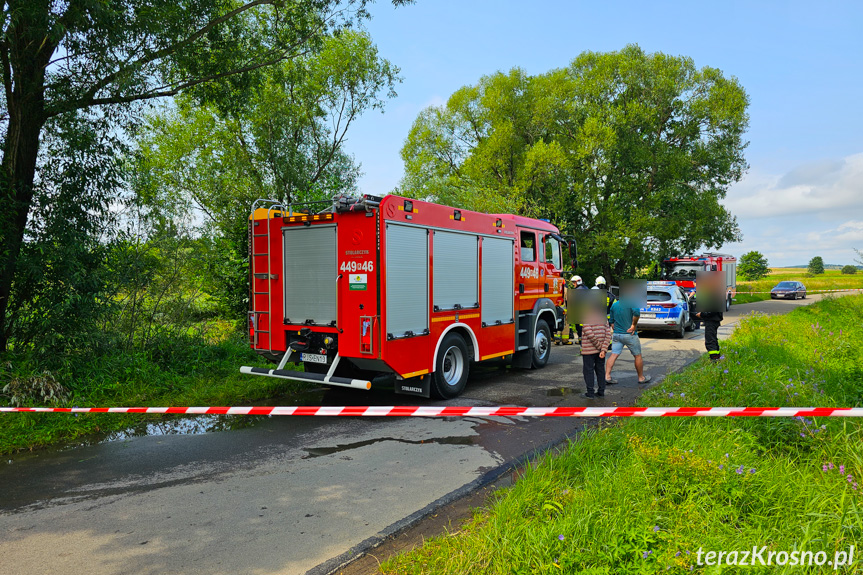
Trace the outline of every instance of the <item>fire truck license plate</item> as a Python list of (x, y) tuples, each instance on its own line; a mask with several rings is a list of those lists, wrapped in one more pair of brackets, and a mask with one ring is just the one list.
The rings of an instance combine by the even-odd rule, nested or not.
[(303, 362), (307, 362), (325, 364), (327, 363), (327, 358), (325, 355), (306, 353), (301, 353), (301, 359)]

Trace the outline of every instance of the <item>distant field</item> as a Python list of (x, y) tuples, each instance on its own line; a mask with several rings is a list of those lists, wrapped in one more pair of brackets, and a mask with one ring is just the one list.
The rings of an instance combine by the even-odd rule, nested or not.
[(819, 290), (850, 289), (863, 289), (863, 272), (849, 275), (841, 274), (840, 270), (827, 270), (821, 275), (809, 277), (806, 268), (771, 268), (771, 273), (766, 277), (753, 282), (747, 282), (738, 277), (738, 294), (733, 303), (747, 303), (769, 299), (769, 294), (763, 293), (748, 294), (745, 292), (769, 292), (771, 288), (781, 281), (801, 281), (810, 293)]

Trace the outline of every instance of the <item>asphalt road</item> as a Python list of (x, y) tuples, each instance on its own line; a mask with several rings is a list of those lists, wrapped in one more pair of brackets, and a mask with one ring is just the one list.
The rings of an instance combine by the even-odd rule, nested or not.
[[(210, 433), (154, 435), (13, 457), (0, 463), (0, 574), (87, 573), (94, 575), (128, 573), (276, 574), (321, 573), (334, 568), (374, 539), (393, 532), (443, 502), (462, 494), (525, 455), (578, 432), (592, 421), (561, 418), (446, 418), (261, 418), (245, 429)], [(631, 405), (646, 386), (638, 386), (631, 356), (625, 350), (614, 371), (621, 384), (609, 387), (605, 398), (591, 402), (580, 396), (583, 384), (577, 346), (555, 347), (547, 368), (533, 371), (508, 370), (496, 363), (476, 369), (458, 405), (528, 405), (532, 406)], [(642, 338), (646, 369), (657, 385), (666, 374), (680, 369), (703, 354), (703, 329), (678, 340), (669, 335), (645, 333)], [(395, 395), (385, 391), (317, 390), (281, 404), (346, 405), (435, 404), (431, 401)], [(727, 336), (742, 316), (752, 311), (782, 313), (817, 300), (818, 296), (800, 301), (768, 301), (731, 307), (719, 335)], [(171, 432), (173, 424), (153, 431)]]

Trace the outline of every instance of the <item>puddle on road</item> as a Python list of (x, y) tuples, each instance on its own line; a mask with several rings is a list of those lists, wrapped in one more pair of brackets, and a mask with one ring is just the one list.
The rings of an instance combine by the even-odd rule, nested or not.
[(371, 439), (354, 443), (344, 444), (328, 447), (323, 447), (305, 448), (308, 454), (303, 458), (305, 459), (318, 457), (355, 449), (381, 442), (390, 441), (409, 444), (431, 444), (431, 443), (443, 445), (474, 445), (474, 436), (467, 436), (465, 437), (450, 437), (432, 438), (425, 440), (410, 440), (399, 438), (388, 437)]
[(145, 422), (117, 432), (112, 432), (101, 438), (96, 439), (89, 444), (122, 441), (137, 437), (175, 435), (195, 435), (214, 432), (241, 429), (253, 426), (267, 417), (264, 416), (209, 415), (205, 414), (192, 417), (180, 417), (152, 422)]
[[(269, 417), (262, 415), (220, 415), (203, 414), (194, 416), (178, 415), (143, 415), (144, 420), (123, 430), (86, 436), (68, 444), (59, 446), (59, 450), (63, 450), (109, 443), (150, 436), (183, 435), (197, 435), (216, 432), (237, 430), (253, 427)], [(302, 405), (321, 403), (321, 399), (327, 391), (325, 388), (314, 388), (272, 398), (262, 402), (255, 402), (248, 405), (259, 406)]]
[(560, 387), (546, 390), (546, 395), (550, 397), (561, 397), (573, 394), (578, 394), (582, 392), (576, 388), (568, 387)]

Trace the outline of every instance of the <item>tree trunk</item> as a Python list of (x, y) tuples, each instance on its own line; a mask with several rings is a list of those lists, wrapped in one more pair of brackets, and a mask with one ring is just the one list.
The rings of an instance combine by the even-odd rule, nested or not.
[[(21, 11), (22, 17), (7, 33), (8, 51), (13, 86), (6, 85), (9, 117), (4, 145), (3, 161), (0, 167), (0, 352), (7, 349), (10, 331), (7, 314), (15, 273), (33, 197), (35, 173), (37, 164), (41, 131), (45, 123), (45, 70), (56, 45), (47, 41), (47, 2), (29, 5), (29, 10)], [(38, 50), (31, 49), (34, 42), (42, 47)]]

